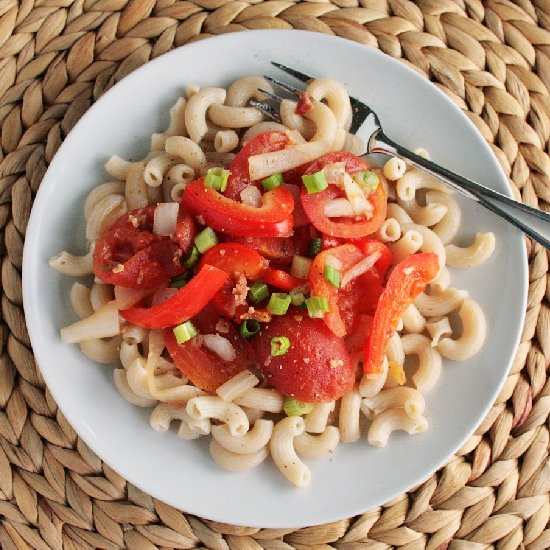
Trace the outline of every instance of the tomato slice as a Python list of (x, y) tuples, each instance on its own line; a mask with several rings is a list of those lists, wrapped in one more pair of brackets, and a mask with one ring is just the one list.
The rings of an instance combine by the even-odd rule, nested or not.
[(400, 319), (407, 308), (426, 287), (429, 282), (437, 275), (439, 268), (439, 263), (437, 255), (432, 253), (420, 253), (406, 258), (397, 264), (391, 272), (386, 286), (380, 298), (375, 312), (370, 335), (365, 344), (365, 350), (364, 373), (380, 373), (386, 347), (391, 334), (395, 330)]
[(198, 231), (198, 226), (193, 216), (190, 215), (182, 204), (180, 203), (176, 225), (176, 230), (174, 238), (183, 252), (187, 254), (191, 249)]
[(149, 329), (157, 329), (171, 327), (187, 321), (201, 311), (224, 284), (229, 277), (227, 273), (213, 266), (204, 265), (194, 277), (172, 297), (160, 303), (149, 308), (135, 306), (120, 312), (125, 319), (134, 324)]
[(247, 279), (254, 280), (259, 278), (262, 274), (267, 266), (267, 262), (254, 249), (239, 243), (231, 242), (227, 242), (216, 245), (206, 252), (199, 263), (199, 267), (206, 265), (212, 265), (234, 277), (243, 274)]
[(182, 253), (178, 245), (168, 237), (152, 234), (155, 206), (131, 211), (123, 215), (112, 225), (96, 243), (93, 258), (94, 275), (104, 283), (139, 289), (154, 289), (167, 283), (168, 279), (184, 272), (185, 268), (180, 262)]
[(307, 279), (298, 278), (282, 270), (269, 268), (263, 273), (262, 278), (267, 284), (275, 287), (280, 290), (289, 291), (297, 287), (304, 285), (307, 281)]
[(240, 201), (240, 193), (245, 187), (251, 183), (249, 172), (248, 159), (253, 156), (268, 152), (278, 151), (283, 149), (291, 142), (285, 132), (273, 131), (259, 134), (255, 136), (245, 144), (235, 157), (230, 167), (230, 175), (228, 179), (227, 188), (224, 195), (236, 201)]
[[(383, 185), (379, 184), (375, 190), (367, 196), (373, 211), (371, 219), (340, 218), (336, 220), (325, 217), (324, 206), (327, 201), (342, 196), (341, 190), (334, 185), (329, 185), (325, 190), (318, 193), (309, 194), (305, 188), (302, 189), (301, 199), (304, 210), (309, 220), (317, 230), (328, 236), (347, 239), (364, 237), (373, 233), (381, 226), (385, 219), (386, 214), (387, 200)], [(312, 174), (321, 170), (328, 164), (339, 162), (344, 162), (346, 171), (350, 174), (371, 169), (369, 165), (362, 159), (350, 153), (339, 151), (325, 154), (305, 168), (304, 174)]]
[(278, 237), (235, 237), (235, 241), (239, 242), (255, 250), (267, 259), (276, 261), (280, 264), (290, 264), (294, 256), (297, 252), (293, 237), (286, 238)]
[[(352, 389), (355, 379), (355, 371), (348, 351), (343, 340), (332, 333), (320, 319), (311, 319), (303, 309), (291, 308), (286, 316), (274, 316), (268, 325), (264, 327), (259, 335), (253, 337), (251, 341), (256, 350), (259, 368), (269, 384), (287, 396), (292, 396), (303, 402), (327, 402), (337, 399)], [(284, 355), (271, 357), (271, 338), (286, 336), (290, 342), (290, 347)]]
[(257, 208), (238, 202), (227, 197), (204, 184), (203, 180), (199, 179), (189, 183), (185, 188), (182, 199), (183, 203), (191, 214), (202, 216), (206, 224), (210, 226), (215, 230), (237, 236), (280, 237), (287, 237), (292, 234), (293, 222), (292, 212), (294, 208), (294, 201), (291, 193), (282, 185), (262, 195), (262, 205)]
[[(340, 271), (343, 273), (358, 262), (364, 257), (360, 249), (353, 244), (349, 243), (326, 250), (320, 253), (316, 256), (310, 269), (309, 280), (311, 284), (311, 295), (328, 298), (329, 310), (324, 316), (325, 323), (336, 336), (343, 337), (346, 333), (346, 326), (340, 313), (339, 302), (339, 297), (342, 293), (327, 280), (324, 275), (327, 258), (332, 257), (342, 264)], [(356, 309), (360, 304), (355, 304)]]
[(216, 330), (219, 320), (224, 318), (213, 308), (208, 306), (192, 320), (201, 334), (218, 334), (231, 342), (236, 353), (235, 359), (229, 362), (225, 362), (215, 353), (204, 346), (198, 345), (196, 337), (180, 345), (178, 345), (172, 330), (167, 328), (164, 332), (164, 339), (167, 349), (177, 368), (199, 388), (205, 391), (214, 392), (221, 385), (250, 366), (256, 363), (255, 353), (249, 342), (238, 335), (237, 330), (226, 318), (224, 333)]

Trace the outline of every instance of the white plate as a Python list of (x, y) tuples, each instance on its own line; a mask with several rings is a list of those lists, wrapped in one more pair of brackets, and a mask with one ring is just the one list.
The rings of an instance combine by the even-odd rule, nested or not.
[(71, 281), (48, 267), (48, 258), (62, 249), (84, 252), (83, 201), (92, 187), (108, 179), (102, 165), (114, 152), (125, 158), (139, 158), (147, 152), (150, 134), (167, 126), (168, 110), (187, 84), (223, 86), (242, 75), (267, 73), (282, 77), (268, 62), (273, 59), (313, 75), (332, 77), (344, 82), (351, 94), (367, 102), (378, 112), (388, 135), (409, 148), (422, 146), (429, 150), (434, 160), (499, 191), (510, 194), (507, 182), (488, 146), (463, 113), (436, 88), (406, 66), (373, 49), (343, 39), (299, 31), (251, 31), (208, 39), (170, 52), (132, 73), (101, 98), (81, 119), (60, 148), (45, 177), (36, 198), (26, 237), (23, 277), (25, 312), (34, 352), (48, 386), (67, 419), (89, 446), (111, 467), (141, 489), (178, 508), (203, 517), (233, 524), (270, 527), (295, 527), (318, 524), (349, 517), (379, 505), (415, 485), (441, 466), (475, 429), (497, 395), (518, 342), (525, 309), (527, 272), (522, 234), (487, 211), (467, 201), (461, 201), (464, 211), (463, 235), (466, 239), (478, 231), (495, 231), (498, 243), (493, 258), (478, 268), (453, 274), (454, 285), (467, 290), (482, 306), (488, 321), (488, 337), (483, 350), (472, 360), (462, 363), (446, 363), (439, 384), (427, 397), (428, 433), (414, 437), (398, 434), (384, 450), (370, 447), (364, 442), (339, 446), (332, 459), (311, 461), (312, 486), (300, 490), (289, 485), (269, 462), (250, 472), (234, 474), (220, 470), (210, 459), (205, 443), (181, 441), (174, 433), (158, 434), (149, 427), (147, 413), (123, 400), (113, 384), (111, 367), (101, 367), (82, 356), (78, 347), (61, 343), (58, 330), (75, 319), (68, 300)]

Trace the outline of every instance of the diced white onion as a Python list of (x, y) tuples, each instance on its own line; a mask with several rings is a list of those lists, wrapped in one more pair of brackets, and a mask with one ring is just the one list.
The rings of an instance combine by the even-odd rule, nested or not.
[(371, 212), (372, 210), (372, 206), (365, 196), (364, 192), (358, 184), (353, 179), (349, 174), (345, 173), (343, 180), (345, 194), (350, 203), (353, 210), (354, 214), (359, 215)]
[(154, 214), (153, 233), (164, 236), (169, 236), (174, 234), (176, 230), (177, 219), (179, 208), (179, 204), (175, 202), (170, 202), (168, 203), (159, 203), (156, 208)]
[(343, 265), (341, 261), (337, 258), (329, 254), (327, 254), (325, 258), (325, 265), (327, 265), (332, 266), (335, 270), (340, 271), (342, 270)]
[(331, 184), (341, 187), (344, 185), (344, 175), (346, 174), (345, 167), (346, 166), (344, 162), (338, 162), (325, 165), (323, 170), (326, 180)]
[(240, 194), (241, 201), (245, 204), (253, 207), (258, 208), (261, 206), (261, 193), (259, 189), (253, 185), (249, 185), (242, 190)]
[(152, 301), (152, 305), (156, 305), (161, 303), (169, 299), (178, 292), (177, 288), (170, 287), (166, 287), (155, 291)]
[(151, 290), (138, 289), (134, 289), (116, 285), (114, 287), (114, 294), (117, 305), (120, 310), (129, 308), (138, 302), (147, 295), (151, 293)]
[(351, 281), (365, 273), (374, 266), (380, 257), (380, 252), (375, 252), (361, 260), (349, 269), (344, 275), (341, 282), (341, 287), (345, 288)]
[(61, 329), (61, 338), (64, 343), (76, 343), (95, 338), (105, 338), (115, 336), (120, 333), (120, 326), (118, 309), (116, 300), (112, 300), (101, 307), (88, 317), (85, 318)]
[(324, 215), (329, 218), (336, 217), (353, 217), (355, 214), (350, 202), (347, 198), (337, 198), (325, 202), (324, 207)]
[(202, 344), (220, 357), (224, 361), (230, 362), (236, 358), (236, 352), (230, 341), (226, 338), (217, 334), (208, 334), (206, 335), (200, 335), (199, 340)]
[(310, 269), (313, 262), (311, 259), (296, 254), (293, 258), (290, 270), (290, 274), (295, 277), (304, 279), (308, 278)]

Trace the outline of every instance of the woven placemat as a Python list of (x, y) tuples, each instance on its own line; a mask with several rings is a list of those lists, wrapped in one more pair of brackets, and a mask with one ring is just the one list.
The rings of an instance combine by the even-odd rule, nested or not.
[(550, 1), (464, 0), (346, 0), (294, 1), (162, 0), (0, 0), (0, 249), (2, 256), (2, 319), (0, 329), (0, 547), (4, 550), (34, 548), (208, 548), (218, 550), (298, 550), (415, 549), (550, 548), (550, 474), (549, 443), (550, 385), (545, 377), (550, 358), (550, 319), (547, 251), (528, 242), (530, 281), (527, 315), (519, 349), (506, 383), (486, 419), (456, 457), (415, 490), (365, 514), (326, 525), (297, 530), (243, 528), (215, 523), (180, 512), (142, 493), (99, 460), (76, 435), (53, 401), (34, 362), (22, 310), (21, 265), (25, 231), (34, 195), (47, 166), (65, 136), (93, 101), (132, 70), (176, 46), (221, 33), (262, 28), (298, 28), (339, 35), (377, 48), (409, 64), (430, 79), (467, 113), (491, 146), (524, 202), (550, 211), (550, 159), (547, 153), (550, 129)]

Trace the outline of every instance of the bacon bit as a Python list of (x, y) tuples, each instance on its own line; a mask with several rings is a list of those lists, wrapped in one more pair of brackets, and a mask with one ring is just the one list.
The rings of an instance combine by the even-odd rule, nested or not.
[(113, 273), (120, 273), (124, 271), (124, 265), (120, 263), (119, 263), (113, 267), (112, 270)]
[(331, 368), (336, 368), (340, 367), (344, 365), (344, 361), (341, 359), (332, 359), (329, 361), (330, 367)]
[(300, 322), (303, 320), (303, 316), (301, 315), (294, 315), (293, 317), (295, 321)]
[(246, 299), (249, 288), (248, 287), (246, 278), (244, 275), (240, 274), (237, 279), (236, 285), (232, 292), (234, 296), (236, 306), (242, 305), (246, 305)]
[(134, 228), (138, 228), (139, 224), (139, 221), (137, 217), (133, 215), (130, 215), (128, 219), (133, 226)]
[(230, 328), (230, 324), (229, 320), (224, 318), (220, 318), (217, 323), (215, 327), (215, 330), (220, 333), (224, 334), (228, 333)]
[(295, 109), (295, 114), (301, 115), (305, 115), (314, 109), (314, 105), (310, 97), (306, 92), (299, 93), (299, 100)]
[(248, 312), (246, 312), (240, 315), (239, 318), (242, 321), (248, 319), (253, 319), (259, 322), (267, 323), (271, 321), (272, 317), (269, 311), (263, 309), (259, 310), (255, 310), (254, 308), (249, 308)]
[(310, 362), (310, 358), (306, 357), (305, 358), (304, 356), (303, 361), (305, 364), (309, 364)]

